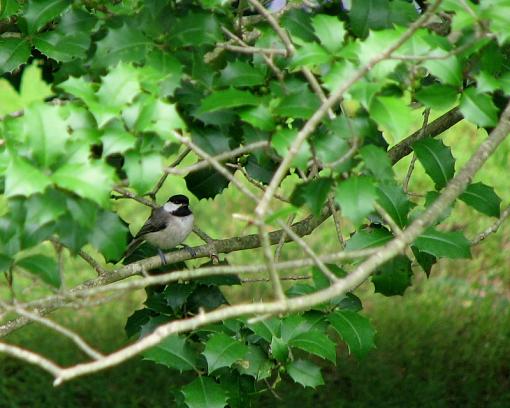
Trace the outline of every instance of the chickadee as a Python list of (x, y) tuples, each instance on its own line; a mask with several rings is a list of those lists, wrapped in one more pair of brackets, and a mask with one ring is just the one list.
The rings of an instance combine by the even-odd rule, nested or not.
[(194, 218), (192, 212), (189, 207), (189, 199), (184, 195), (179, 194), (171, 197), (163, 206), (153, 210), (150, 216), (137, 234), (128, 246), (125, 253), (125, 258), (131, 255), (138, 246), (145, 240), (157, 248), (163, 264), (166, 264), (166, 260), (162, 250), (166, 250), (174, 248), (185, 240), (192, 231)]

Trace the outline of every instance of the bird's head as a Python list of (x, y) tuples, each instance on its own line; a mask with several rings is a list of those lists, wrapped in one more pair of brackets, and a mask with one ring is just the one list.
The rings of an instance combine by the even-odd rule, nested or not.
[(174, 215), (182, 216), (190, 214), (191, 212), (189, 208), (189, 199), (185, 195), (180, 194), (174, 195), (170, 197), (163, 207), (165, 211)]

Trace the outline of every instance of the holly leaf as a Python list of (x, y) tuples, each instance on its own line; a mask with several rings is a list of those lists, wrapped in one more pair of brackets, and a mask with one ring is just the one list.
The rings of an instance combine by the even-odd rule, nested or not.
[(138, 70), (132, 66), (121, 62), (117, 66), (110, 70), (108, 74), (102, 77), (102, 83), (96, 94), (99, 102), (103, 106), (110, 109), (115, 112), (119, 113), (122, 107), (132, 102), (134, 99), (141, 91), (140, 83), (138, 77)]
[(274, 110), (274, 114), (281, 116), (305, 119), (309, 118), (320, 106), (320, 101), (316, 95), (308, 91), (300, 93), (294, 93), (284, 97)]
[(238, 369), (241, 374), (252, 376), (254, 378), (258, 381), (262, 380), (271, 376), (271, 373), (273, 366), (268, 358), (266, 353), (262, 351), (260, 347), (250, 344), (249, 343), (247, 352), (244, 356), (243, 359), (238, 362)]
[(5, 189), (4, 193), (6, 197), (11, 197), (19, 195), (28, 197), (29, 196), (36, 193), (42, 193), (51, 183), (51, 179), (40, 170), (21, 157), (13, 156), (10, 161), (5, 174)]
[(287, 372), (292, 379), (296, 382), (306, 387), (316, 388), (317, 386), (325, 384), (319, 367), (310, 361), (298, 359), (291, 362), (286, 366)]
[(243, 121), (248, 123), (255, 127), (265, 131), (269, 131), (273, 130), (275, 126), (275, 122), (272, 116), (272, 113), (268, 107), (261, 104), (254, 107), (247, 108), (239, 114), (240, 117)]
[[(460, 86), (462, 81), (462, 66), (459, 60), (456, 56), (451, 56), (444, 59), (438, 59), (430, 60), (426, 61), (423, 65), (428, 69), (430, 73), (438, 78), (442, 83), (456, 87)], [(434, 55), (437, 56), (441, 56), (442, 53), (447, 53), (445, 51), (441, 53), (435, 52)]]
[(26, 107), (31, 103), (37, 101), (42, 101), (53, 94), (50, 87), (42, 78), (42, 70), (34, 63), (33, 63), (24, 69), (20, 87), (20, 95), (23, 106)]
[(412, 147), (418, 159), (423, 166), (426, 172), (433, 180), (438, 190), (446, 186), (449, 180), (453, 177), (455, 169), (455, 160), (452, 155), (450, 148), (444, 145), (441, 140), (431, 138), (427, 138), (413, 144)]
[(23, 14), (23, 20), (25, 21), (28, 34), (32, 34), (40, 30), (44, 25), (58, 16), (69, 6), (70, 2), (67, 0), (41, 0), (39, 1), (33, 1), (26, 3), (26, 7)]
[(103, 207), (107, 207), (109, 203), (110, 192), (113, 186), (114, 170), (110, 167), (100, 162), (90, 162), (77, 164), (71, 163), (62, 165), (51, 177), (54, 183), (60, 187), (75, 193), (80, 196), (91, 200)]
[(402, 228), (406, 226), (408, 221), (407, 219), (411, 206), (407, 196), (404, 192), (401, 186), (399, 186), (392, 184), (384, 183), (377, 186), (377, 201), (386, 211), (397, 224), (398, 226)]
[(378, 268), (372, 277), (372, 281), (375, 287), (375, 292), (380, 293), (386, 296), (403, 295), (405, 291), (411, 284), (412, 271), (411, 266), (411, 261), (406, 256), (398, 255)]
[(261, 101), (258, 97), (247, 91), (243, 91), (232, 88), (220, 91), (215, 91), (205, 98), (202, 101), (200, 109), (201, 112), (212, 112), (223, 109), (249, 105), (258, 106)]
[(191, 346), (187, 343), (186, 338), (178, 335), (171, 335), (167, 337), (157, 345), (145, 351), (143, 354), (144, 359), (160, 364), (164, 365), (169, 368), (175, 369), (181, 372), (189, 370), (198, 370), (197, 365), (198, 357)]
[(323, 48), (319, 44), (315, 43), (305, 43), (297, 49), (291, 60), (290, 65), (292, 69), (303, 67), (314, 66), (324, 64), (328, 62), (332, 59), (331, 55)]
[(239, 60), (228, 63), (226, 67), (221, 72), (220, 80), (223, 85), (238, 87), (248, 86), (256, 86), (264, 83), (265, 77), (264, 73), (261, 69)]
[(359, 250), (368, 248), (381, 246), (383, 245), (392, 239), (392, 235), (389, 231), (384, 228), (376, 228), (374, 229), (357, 231), (346, 243), (346, 250)]
[(459, 197), (459, 199), (478, 211), (489, 216), (500, 217), (500, 205), (502, 200), (495, 192), (493, 188), (480, 182), (470, 184), (463, 193)]
[(26, 62), (30, 55), (31, 46), (26, 38), (18, 39), (20, 38), (0, 38), (0, 72), (11, 72), (22, 64)]
[(90, 236), (90, 244), (94, 247), (104, 256), (107, 262), (116, 261), (122, 258), (127, 243), (128, 233), (128, 229), (116, 214), (112, 212), (104, 211), (99, 214), (97, 220), (95, 227)]
[(391, 96), (378, 96), (373, 99), (369, 109), (370, 115), (376, 122), (384, 132), (386, 140), (391, 144), (398, 142), (408, 135), (414, 122), (411, 108), (407, 104), (403, 99)]
[(331, 53), (335, 53), (341, 49), (343, 44), (346, 31), (343, 23), (335, 16), (331, 16), (324, 14), (317, 14), (312, 19), (312, 24), (316, 35), (319, 39), (321, 44)]
[(163, 164), (161, 156), (156, 153), (151, 153), (143, 155), (136, 151), (130, 151), (125, 154), (125, 161), (123, 167), (127, 174), (129, 180), (130, 186), (136, 190), (139, 194), (144, 194), (151, 190), (161, 176)]
[(370, 29), (375, 30), (388, 27), (390, 16), (390, 6), (388, 0), (361, 0), (353, 2), (349, 15), (352, 30), (357, 37), (363, 38), (367, 36)]
[(351, 220), (355, 224), (359, 224), (369, 213), (373, 211), (373, 204), (376, 198), (376, 189), (373, 181), (370, 177), (364, 176), (352, 176), (339, 184), (336, 190), (335, 198), (341, 207), (342, 214)]
[(427, 276), (429, 278), (432, 267), (437, 261), (436, 257), (433, 256), (428, 253), (420, 251), (417, 247), (413, 246), (411, 246), (412, 251), (416, 259), (416, 260)]
[(375, 347), (374, 340), (375, 332), (368, 319), (364, 316), (349, 310), (339, 310), (332, 313), (327, 317), (332, 326), (348, 346), (350, 353), (354, 355), (358, 358), (362, 358), (371, 350)]
[(258, 336), (270, 343), (273, 337), (278, 337), (280, 334), (280, 328), (281, 322), (278, 318), (270, 317), (272, 318), (265, 319), (259, 322), (255, 323), (250, 323), (246, 326)]
[(247, 352), (248, 351), (246, 345), (222, 333), (214, 334), (207, 342), (203, 354), (207, 361), (209, 374), (222, 367), (229, 367), (236, 362), (242, 359)]
[(48, 167), (55, 163), (60, 156), (65, 152), (65, 146), (66, 142), (70, 137), (66, 123), (62, 118), (60, 107), (48, 105), (39, 102), (31, 105), (26, 110), (23, 118), (24, 124), (24, 135), (33, 152), (35, 158), (41, 166)]
[(413, 245), (417, 247), (421, 251), (425, 252), (439, 258), (444, 257), (453, 259), (464, 258), (471, 258), (470, 243), (461, 232), (444, 232), (436, 230), (433, 228), (428, 228), (425, 232), (420, 235), (415, 241)]
[(386, 151), (383, 149), (371, 144), (367, 145), (360, 149), (359, 153), (362, 158), (366, 168), (368, 168), (372, 175), (379, 180), (394, 180), (394, 175), (391, 161)]
[(424, 105), (430, 108), (437, 109), (439, 110), (449, 108), (456, 102), (458, 95), (457, 89), (453, 87), (446, 85), (436, 84), (435, 84), (421, 88), (415, 95), (416, 99)]
[(209, 377), (200, 376), (191, 383), (182, 388), (182, 392), (184, 396), (186, 405), (190, 408), (224, 408), (227, 404), (227, 392), (222, 387)]
[(464, 117), (464, 118), (481, 127), (494, 126), (497, 124), (498, 118), (498, 109), (494, 104), (490, 96), (484, 93), (480, 93), (474, 88), (468, 88), (463, 92), (460, 103), (460, 110)]
[(210, 167), (187, 174), (185, 178), (186, 186), (189, 191), (196, 196), (199, 200), (205, 198), (205, 199), (212, 198), (221, 193), (229, 185), (230, 181), (214, 169)]
[(293, 347), (295, 347), (328, 360), (335, 364), (336, 364), (336, 344), (326, 335), (317, 331), (309, 331), (298, 335), (291, 339), (288, 344)]
[(16, 262), (16, 266), (20, 267), (33, 274), (37, 276), (45, 282), (57, 288), (60, 287), (61, 282), (60, 277), (59, 269), (56, 261), (52, 258), (42, 255), (32, 255), (21, 259)]
[(306, 203), (312, 211), (314, 215), (318, 216), (322, 209), (326, 200), (332, 184), (332, 180), (328, 178), (318, 178), (299, 184), (295, 188), (290, 198), (291, 203), (296, 206), (299, 207)]
[(133, 27), (125, 24), (117, 28), (109, 28), (105, 37), (97, 42), (97, 50), (93, 58), (93, 63), (97, 68), (115, 66), (119, 61), (129, 62), (142, 61), (153, 43), (146, 38), (138, 27)]

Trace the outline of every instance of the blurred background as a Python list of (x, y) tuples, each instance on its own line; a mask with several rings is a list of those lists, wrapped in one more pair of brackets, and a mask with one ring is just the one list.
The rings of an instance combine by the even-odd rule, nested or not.
[[(401, 406), (432, 407), (470, 406), (477, 407), (510, 407), (510, 221), (473, 249), (473, 260), (457, 261), (442, 260), (434, 266), (429, 279), (416, 267), (412, 286), (404, 295), (388, 298), (374, 293), (372, 283), (363, 284), (355, 293), (363, 300), (364, 312), (377, 330), (376, 347), (362, 362), (350, 356), (344, 346), (339, 346), (337, 367), (322, 363), (325, 385), (312, 390), (291, 382), (283, 383), (276, 391), (281, 399), (267, 392), (255, 397), (255, 407), (319, 406), (324, 407), (397, 407)], [(187, 380), (186, 376), (140, 358), (135, 358), (113, 369), (78, 379), (54, 388), (50, 376), (38, 368), (0, 355), (0, 407), (173, 407), (173, 391)], [(95, 347), (106, 354), (128, 343), (124, 330), (125, 321), (145, 300), (144, 290), (121, 295), (107, 303), (93, 307), (62, 310), (52, 314), (52, 318), (76, 331)], [(249, 213), (253, 205), (230, 187), (213, 201), (191, 199), (198, 226), (216, 239), (255, 232), (242, 223), (233, 221), (229, 215), (236, 212)], [(86, 359), (69, 340), (33, 323), (9, 335), (6, 340), (43, 354), (63, 365), (70, 365)], [(496, 189), (506, 207), (510, 200), (508, 181), (510, 140), (506, 140), (473, 181), (482, 180)], [(441, 138), (450, 146), (460, 168), (485, 135), (462, 121)], [(462, 230), (468, 238), (472, 238), (493, 223), (493, 219), (481, 216), (459, 201), (446, 227), (451, 230)], [(319, 253), (340, 249), (332, 220), (328, 220), (306, 240)], [(65, 284), (68, 288), (95, 276), (95, 272), (79, 259), (65, 258)], [(232, 303), (241, 299), (258, 299), (271, 295), (266, 284), (253, 283), (226, 289), (224, 294)], [(132, 232), (136, 232), (150, 211), (133, 201), (119, 200), (115, 204), (123, 218), (131, 224)], [(15, 289), (27, 299), (43, 295), (44, 291), (27, 276), (18, 276)], [(418, 194), (432, 188), (432, 184), (417, 161), (409, 190)], [(169, 195), (186, 192), (184, 180), (171, 176), (157, 198), (163, 203)], [(231, 264), (260, 262), (260, 249), (230, 254), (226, 257)], [(303, 254), (295, 244), (288, 244), (282, 251), (282, 259), (296, 258)], [(403, 179), (410, 161), (410, 156), (396, 165), (395, 172)], [(285, 180), (284, 191), (290, 192), (296, 179)], [(188, 245), (201, 244), (200, 240), (195, 235), (187, 240)], [(2, 284), (0, 295), (4, 299), (9, 295)], [(350, 225), (345, 225), (344, 236), (348, 237)], [(190, 155), (184, 165), (196, 160)]]

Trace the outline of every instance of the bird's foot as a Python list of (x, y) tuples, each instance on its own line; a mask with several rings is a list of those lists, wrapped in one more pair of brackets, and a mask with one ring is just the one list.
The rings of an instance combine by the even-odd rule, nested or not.
[(164, 253), (163, 253), (161, 249), (158, 249), (158, 253), (160, 257), (162, 264), (163, 265), (167, 265), (166, 257)]
[(189, 253), (192, 258), (193, 256), (193, 258), (197, 256), (197, 253), (194, 248), (191, 247), (185, 244), (181, 244), (182, 247)]

